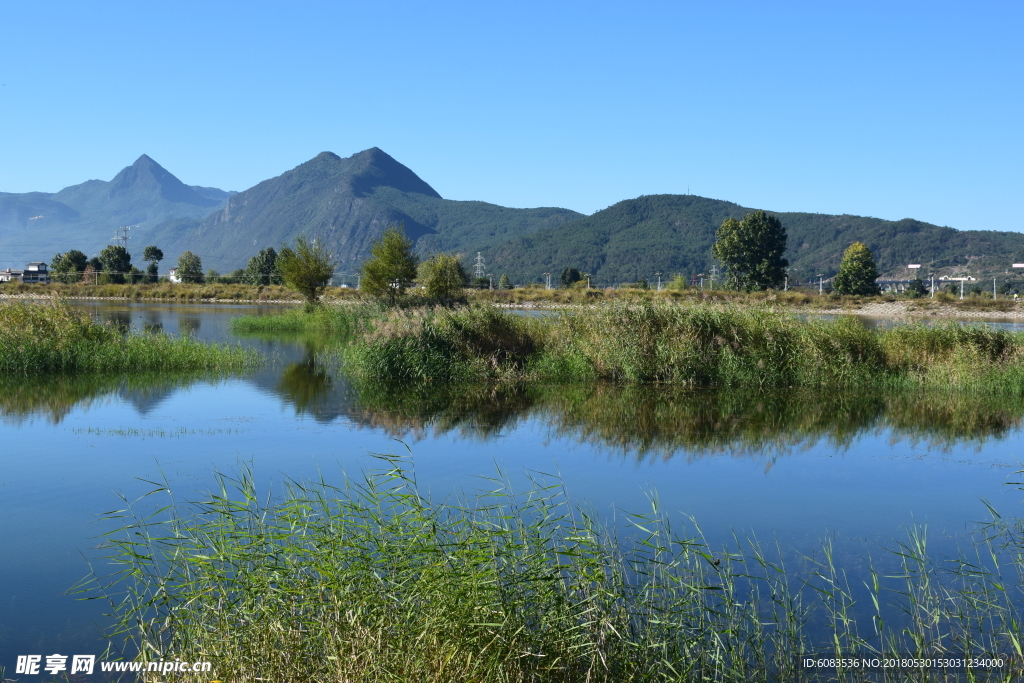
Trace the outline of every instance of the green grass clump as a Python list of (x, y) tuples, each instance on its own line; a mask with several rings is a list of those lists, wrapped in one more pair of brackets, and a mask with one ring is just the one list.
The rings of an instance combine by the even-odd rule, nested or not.
[[(650, 513), (628, 515), (616, 533), (584, 507), (570, 503), (558, 483), (539, 479), (529, 493), (516, 495), (502, 476), (486, 482), (489, 491), (467, 499), (432, 501), (420, 492), (405, 461), (387, 457), (386, 468), (336, 488), (323, 481), (290, 485), (285, 496), (275, 500), (259, 495), (248, 472), (234, 479), (220, 476), (218, 489), (205, 500), (177, 508), (174, 503), (147, 517), (125, 509), (110, 515), (123, 528), (113, 534), (108, 558), (118, 572), (90, 583), (116, 605), (117, 631), (134, 639), (140, 660), (213, 660), (220, 680), (488, 682), (735, 681), (802, 680), (796, 657), (813, 650), (835, 656), (865, 655), (958, 656), (1013, 652), (1022, 635), (1017, 589), (1021, 584), (1021, 524), (996, 520), (978, 531), (975, 548), (945, 563), (932, 562), (922, 530), (885, 552), (895, 573), (887, 577), (871, 569), (864, 588), (852, 589), (828, 542), (797, 574), (754, 540), (738, 539), (727, 548), (711, 548), (694, 528), (683, 534), (653, 500)], [(204, 680), (173, 672), (173, 680)]]
[(39, 372), (130, 372), (153, 371), (235, 370), (253, 366), (257, 361), (256, 353), (236, 347), (203, 343), (188, 337), (173, 337), (163, 334), (125, 334), (113, 326), (98, 324), (85, 314), (60, 301), (50, 304), (0, 303), (0, 372), (23, 374)]
[(325, 305), (316, 307), (311, 313), (301, 308), (290, 308), (278, 313), (239, 316), (232, 319), (232, 330), (237, 333), (244, 334), (273, 333), (300, 333), (329, 334), (337, 338), (346, 339), (358, 332), (367, 320), (379, 310), (371, 304), (350, 304), (348, 305)]
[(801, 320), (776, 308), (709, 305), (683, 306), (642, 302), (573, 310), (539, 319), (517, 316), (485, 305), (453, 310), (424, 308), (387, 311), (368, 319), (345, 353), (348, 369), (357, 376), (377, 382), (456, 381), (516, 379), (546, 382), (584, 382), (602, 380), (617, 382), (678, 384), (687, 386), (804, 387), (885, 384), (985, 387), (1019, 391), (1024, 385), (1024, 335), (981, 326), (943, 325), (901, 325), (888, 329), (868, 329), (853, 317)]

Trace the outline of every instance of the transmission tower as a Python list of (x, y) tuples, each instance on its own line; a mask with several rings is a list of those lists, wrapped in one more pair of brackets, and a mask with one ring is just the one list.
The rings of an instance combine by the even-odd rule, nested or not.
[(119, 244), (126, 249), (130, 237), (129, 233), (132, 227), (138, 227), (136, 226), (121, 226), (115, 230), (115, 235), (111, 238), (111, 242), (115, 244)]
[(486, 277), (486, 271), (484, 259), (482, 256), (481, 252), (478, 252), (475, 261), (475, 267), (474, 273), (476, 278), (481, 278)]
[(713, 289), (718, 277), (719, 271), (716, 265), (712, 265), (710, 271), (710, 275), (711, 289)]

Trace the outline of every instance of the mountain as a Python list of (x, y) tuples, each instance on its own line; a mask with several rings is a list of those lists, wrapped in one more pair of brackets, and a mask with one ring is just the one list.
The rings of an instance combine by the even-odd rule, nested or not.
[[(556, 279), (564, 267), (575, 267), (591, 274), (592, 283), (602, 286), (655, 278), (660, 271), (664, 280), (679, 272), (688, 278), (697, 273), (707, 273), (713, 264), (711, 250), (717, 229), (726, 218), (741, 218), (752, 209), (729, 202), (688, 195), (650, 195), (620, 202), (592, 215), (513, 239), (483, 251), (492, 273), (507, 273), (514, 282), (541, 282), (546, 271)], [(774, 212), (787, 229), (790, 273), (803, 281), (823, 272), (827, 277), (835, 273), (844, 250), (854, 241), (864, 242), (872, 251), (882, 273), (906, 277), (906, 263), (918, 262), (938, 273), (960, 272), (965, 265), (976, 275), (984, 272), (1003, 273), (1013, 261), (1024, 261), (1024, 233), (988, 231), (961, 231), (908, 219), (893, 221), (861, 216)]]
[(340, 271), (353, 272), (367, 256), (371, 245), (389, 223), (404, 222), (406, 232), (421, 252), (448, 251), (474, 252), (541, 229), (553, 227), (583, 215), (561, 208), (513, 209), (482, 202), (445, 200), (415, 173), (376, 147), (344, 158), (327, 151), (285, 173), (230, 197), (222, 207), (200, 220), (171, 220), (146, 232), (145, 242), (159, 245), (172, 259), (187, 249), (200, 255), (204, 265), (222, 271), (243, 267), (249, 257), (268, 245), (276, 248), (300, 235), (322, 239), (337, 254)]
[(54, 253), (76, 248), (92, 255), (106, 246), (118, 225), (138, 225), (132, 234), (174, 218), (201, 218), (223, 204), (231, 193), (219, 189), (186, 185), (144, 153), (131, 165), (120, 171), (111, 181), (93, 180), (65, 188), (56, 193), (31, 192), (22, 194), (0, 193), (0, 243), (11, 248), (0, 247), (0, 267), (21, 266), (32, 260), (48, 261)]

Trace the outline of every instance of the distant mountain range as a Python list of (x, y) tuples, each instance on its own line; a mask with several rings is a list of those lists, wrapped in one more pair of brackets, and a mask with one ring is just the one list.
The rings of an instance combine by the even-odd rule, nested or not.
[[(108, 243), (118, 226), (133, 225), (129, 249), (139, 263), (143, 246), (157, 244), (166, 254), (165, 269), (186, 248), (200, 255), (205, 266), (224, 272), (244, 266), (249, 257), (268, 245), (277, 248), (301, 234), (325, 240), (338, 256), (340, 272), (355, 273), (386, 224), (402, 221), (420, 253), (451, 251), (463, 253), (468, 267), (478, 251), (495, 277), (504, 272), (518, 283), (541, 281), (547, 271), (555, 278), (565, 266), (591, 273), (593, 283), (602, 285), (683, 274), (688, 277), (710, 269), (715, 230), (726, 217), (743, 217), (750, 209), (729, 202), (688, 195), (656, 195), (627, 200), (588, 216), (563, 208), (514, 209), (476, 201), (446, 200), (412, 171), (376, 147), (344, 159), (327, 151), (291, 170), (239, 193), (184, 184), (145, 154), (110, 181), (91, 180), (55, 193), (0, 193), (0, 267), (20, 266), (31, 260), (49, 260), (53, 254), (77, 247), (92, 256)], [(1024, 234), (1014, 232), (961, 231), (908, 219), (893, 221), (856, 216), (801, 213), (775, 213), (788, 229), (791, 274), (800, 279), (833, 274), (845, 249), (852, 241), (863, 241), (872, 249), (883, 272), (901, 276), (907, 262), (919, 262), (938, 273), (953, 273), (969, 267), (971, 274), (1002, 272), (1014, 261), (1024, 261)]]

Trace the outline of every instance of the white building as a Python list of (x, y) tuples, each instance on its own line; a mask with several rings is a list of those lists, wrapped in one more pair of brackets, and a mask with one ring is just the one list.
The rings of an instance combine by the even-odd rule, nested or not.
[(24, 270), (10, 269), (0, 270), (0, 282), (5, 282), (16, 281), (26, 283), (39, 283), (44, 284), (49, 283), (48, 267), (46, 263), (42, 262), (30, 262)]

